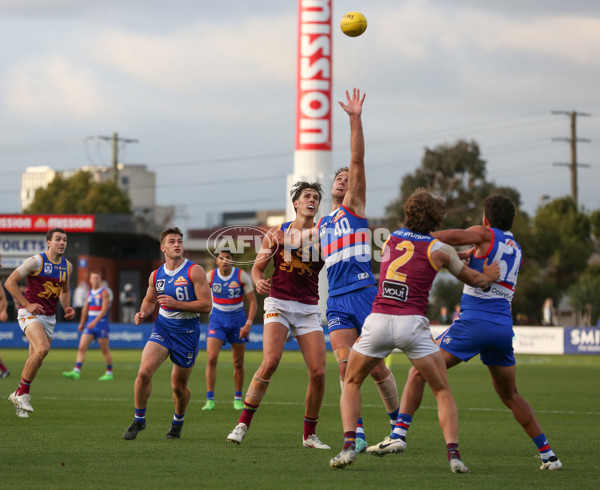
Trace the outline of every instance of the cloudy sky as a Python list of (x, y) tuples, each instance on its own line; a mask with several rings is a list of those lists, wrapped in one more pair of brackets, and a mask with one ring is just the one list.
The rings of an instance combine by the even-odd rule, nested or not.
[[(57, 170), (112, 162), (110, 145), (94, 137), (118, 132), (121, 137), (140, 141), (122, 147), (120, 160), (127, 164), (145, 164), (157, 173), (157, 204), (177, 206), (177, 224), (185, 229), (216, 224), (222, 211), (284, 208), (286, 175), (292, 173), (294, 148), (297, 0), (222, 0), (218, 2), (187, 0), (0, 0), (0, 182), (0, 213), (19, 212), (20, 175), (26, 166), (48, 165)], [(333, 0), (334, 36), (333, 94), (340, 101), (345, 89), (357, 86), (367, 93), (363, 116), (367, 145), (368, 215), (383, 216), (385, 207), (398, 194), (400, 179), (419, 164), (424, 148), (467, 138), (479, 142), (490, 180), (519, 189), (525, 211), (533, 214), (543, 194), (553, 198), (570, 194), (570, 170), (552, 163), (570, 161), (569, 144), (551, 139), (569, 136), (569, 117), (551, 114), (551, 110), (580, 111), (593, 117), (578, 117), (578, 136), (592, 141), (578, 144), (579, 162), (592, 165), (579, 171), (579, 202), (588, 209), (600, 209), (600, 3), (596, 0), (452, 0)], [(336, 105), (333, 122), (333, 166), (345, 165), (349, 157), (347, 115)], [(336, 28), (340, 18), (350, 10), (362, 10), (370, 23), (365, 35), (348, 39)]]

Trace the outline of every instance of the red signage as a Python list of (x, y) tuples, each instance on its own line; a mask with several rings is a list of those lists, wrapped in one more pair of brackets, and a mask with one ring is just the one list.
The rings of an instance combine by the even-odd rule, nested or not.
[(61, 228), (67, 232), (93, 232), (95, 229), (95, 215), (74, 215), (0, 215), (0, 232), (35, 232), (44, 233), (53, 228)]
[(332, 73), (331, 0), (299, 0), (297, 89), (296, 116), (296, 150), (331, 150), (331, 109)]

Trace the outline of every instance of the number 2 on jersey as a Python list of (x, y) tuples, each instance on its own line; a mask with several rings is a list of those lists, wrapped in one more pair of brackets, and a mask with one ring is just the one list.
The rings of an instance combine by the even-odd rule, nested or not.
[(395, 249), (399, 251), (404, 251), (404, 253), (389, 264), (386, 274), (386, 279), (401, 282), (405, 282), (407, 277), (406, 275), (397, 271), (410, 260), (414, 253), (414, 245), (412, 241), (404, 240), (396, 245)]

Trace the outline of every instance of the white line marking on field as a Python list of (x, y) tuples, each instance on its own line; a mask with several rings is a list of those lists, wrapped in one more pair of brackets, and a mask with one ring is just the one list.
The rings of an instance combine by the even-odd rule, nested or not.
[[(600, 416), (600, 412), (594, 411), (549, 410), (538, 410), (534, 413), (539, 413), (561, 415), (581, 415)], [(85, 397), (73, 399), (70, 401), (103, 402), (133, 402), (133, 398), (100, 398)], [(509, 409), (503, 408), (469, 407), (459, 407), (458, 411), (489, 412), (501, 412), (510, 413)], [(304, 406), (303, 402), (291, 402), (263, 401), (260, 405), (287, 406)], [(151, 396), (149, 403), (171, 403), (174, 401), (170, 398), (152, 398)], [(47, 400), (64, 400), (64, 398), (44, 396), (36, 396), (36, 398)], [(198, 404), (204, 404), (206, 400), (203, 397), (198, 399), (191, 399), (189, 403)], [(383, 405), (371, 404), (363, 404), (362, 407), (369, 408), (381, 408)], [(419, 410), (431, 410), (437, 411), (437, 407), (433, 406), (421, 406)], [(323, 403), (323, 407), (338, 407), (338, 404), (328, 403)], [(231, 401), (224, 402), (214, 401), (218, 405), (229, 405)]]

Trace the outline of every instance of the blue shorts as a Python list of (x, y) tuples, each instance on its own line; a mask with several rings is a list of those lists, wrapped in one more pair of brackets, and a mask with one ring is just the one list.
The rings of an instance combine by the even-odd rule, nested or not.
[(93, 335), (97, 339), (107, 338), (109, 334), (109, 326), (108, 322), (99, 321), (95, 328), (89, 329), (89, 321), (82, 332), (82, 334), (86, 334)]
[(170, 323), (165, 326), (165, 320), (159, 316), (155, 322), (153, 329), (148, 341), (156, 342), (170, 351), (170, 358), (173, 363), (184, 368), (189, 368), (193, 367), (198, 353), (198, 345), (200, 337), (200, 331), (199, 322), (195, 320), (194, 324), (187, 323), (186, 326), (179, 326), (175, 327)]
[(327, 301), (327, 312), (328, 328), (329, 332), (340, 329), (357, 329), (360, 335), (366, 317), (371, 313), (373, 302), (377, 293), (377, 286), (366, 287), (336, 296), (329, 297)]
[(466, 362), (479, 353), (483, 364), (489, 366), (513, 366), (516, 362), (514, 357), (513, 342), (514, 333), (511, 324), (502, 324), (492, 323), (483, 318), (471, 318), (463, 312), (460, 318), (453, 323), (450, 328), (436, 339), (440, 339), (439, 347)]
[(226, 314), (220, 313), (212, 313), (209, 320), (208, 334), (208, 338), (216, 338), (223, 342), (224, 346), (228, 342), (231, 344), (239, 344), (248, 342), (248, 337), (240, 338), (239, 336), (241, 328), (245, 325), (247, 319), (244, 310), (241, 309), (238, 311)]

